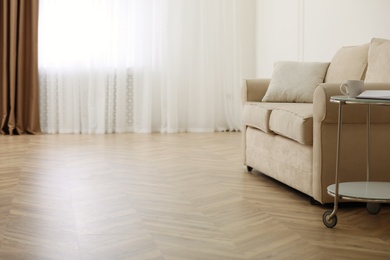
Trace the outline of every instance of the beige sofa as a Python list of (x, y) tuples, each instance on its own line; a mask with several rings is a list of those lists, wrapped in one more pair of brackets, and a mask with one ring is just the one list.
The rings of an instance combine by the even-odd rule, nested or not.
[[(390, 89), (390, 41), (376, 38), (369, 43), (357, 46), (343, 47), (336, 53), (330, 63), (289, 63), (275, 64), (274, 74), (271, 79), (249, 79), (243, 81), (242, 90), (243, 108), (242, 113), (243, 127), (242, 131), (243, 141), (244, 163), (249, 171), (254, 169), (304, 193), (321, 203), (333, 202), (334, 198), (327, 194), (327, 186), (335, 182), (338, 105), (329, 101), (331, 96), (340, 95), (339, 85), (347, 79), (365, 79), (365, 89)], [(366, 122), (367, 106), (345, 106), (341, 146), (340, 181), (366, 181)], [(371, 144), (370, 179), (378, 181), (390, 181), (390, 107), (371, 107)], [(317, 68), (312, 70), (310, 75), (304, 75), (312, 65)], [(312, 84), (300, 89), (299, 85), (303, 85), (310, 80)], [(297, 69), (293, 66), (301, 67)]]

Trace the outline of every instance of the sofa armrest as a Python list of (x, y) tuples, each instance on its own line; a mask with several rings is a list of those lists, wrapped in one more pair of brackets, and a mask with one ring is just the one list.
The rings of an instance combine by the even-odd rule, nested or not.
[[(319, 85), (318, 85), (314, 93), (313, 100), (313, 120), (316, 122), (331, 123), (338, 124), (338, 104), (330, 102), (330, 99), (332, 96), (343, 95), (340, 91), (340, 83), (324, 83)], [(366, 123), (366, 108), (363, 106), (360, 107), (355, 107), (350, 110), (348, 106), (344, 111), (344, 122), (349, 123)], [(390, 90), (390, 83), (365, 83), (364, 90)], [(379, 114), (375, 116), (374, 121), (389, 122), (387, 116)], [(385, 110), (389, 108), (375, 108), (375, 110)]]
[(330, 102), (330, 96), (342, 95), (340, 88), (340, 84), (336, 83), (324, 83), (317, 86), (314, 92), (313, 97), (313, 120), (316, 122), (320, 122), (337, 123), (338, 117), (338, 105)]
[(249, 101), (250, 102), (256, 102), (256, 101), (260, 102), (264, 96), (268, 88), (271, 79), (247, 79), (243, 80), (241, 89), (242, 91), (242, 104), (244, 104)]

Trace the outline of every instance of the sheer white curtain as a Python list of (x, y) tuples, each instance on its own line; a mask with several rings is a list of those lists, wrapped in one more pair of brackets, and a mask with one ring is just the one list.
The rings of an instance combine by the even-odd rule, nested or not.
[(109, 133), (132, 132), (206, 132), (232, 130), (240, 130), (240, 83), (241, 77), (240, 54), (240, 42), (238, 22), (239, 9), (238, 4), (239, 0), (40, 0), (39, 44), (40, 104), (42, 131), (49, 133)]

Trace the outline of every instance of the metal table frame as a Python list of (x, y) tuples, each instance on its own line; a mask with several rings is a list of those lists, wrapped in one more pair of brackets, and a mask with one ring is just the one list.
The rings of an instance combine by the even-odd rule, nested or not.
[[(345, 96), (332, 96), (330, 101), (339, 104), (338, 115), (337, 151), (336, 158), (336, 163), (335, 184), (329, 186), (327, 190), (328, 194), (334, 197), (334, 206), (333, 211), (326, 211), (323, 215), (323, 222), (326, 227), (333, 228), (337, 223), (337, 217), (338, 203), (340, 199), (343, 199), (356, 201), (367, 202), (367, 209), (370, 214), (377, 214), (380, 210), (380, 203), (386, 203), (390, 202), (390, 182), (370, 182), (370, 164), (371, 146), (370, 142), (371, 120), (371, 106), (390, 106), (390, 100), (368, 99), (363, 99), (349, 98)], [(366, 140), (367, 145), (366, 150), (366, 182), (351, 182), (339, 183), (340, 148), (343, 119), (343, 107), (350, 104), (355, 105), (367, 105), (368, 109), (366, 123)], [(353, 191), (361, 188), (365, 187), (361, 195)]]

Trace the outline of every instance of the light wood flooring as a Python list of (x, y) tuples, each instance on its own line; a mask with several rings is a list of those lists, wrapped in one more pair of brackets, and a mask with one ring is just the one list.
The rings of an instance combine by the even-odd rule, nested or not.
[(390, 259), (390, 206), (384, 205), (379, 215), (369, 215), (363, 204), (345, 204), (339, 209), (337, 226), (330, 230), (322, 224), (322, 214), (332, 206), (311, 205), (308, 197), (257, 172), (248, 173), (242, 164), (241, 133), (214, 133), (209, 134), (137, 134), (79, 135), (0, 136), (0, 259), (156, 259)]

